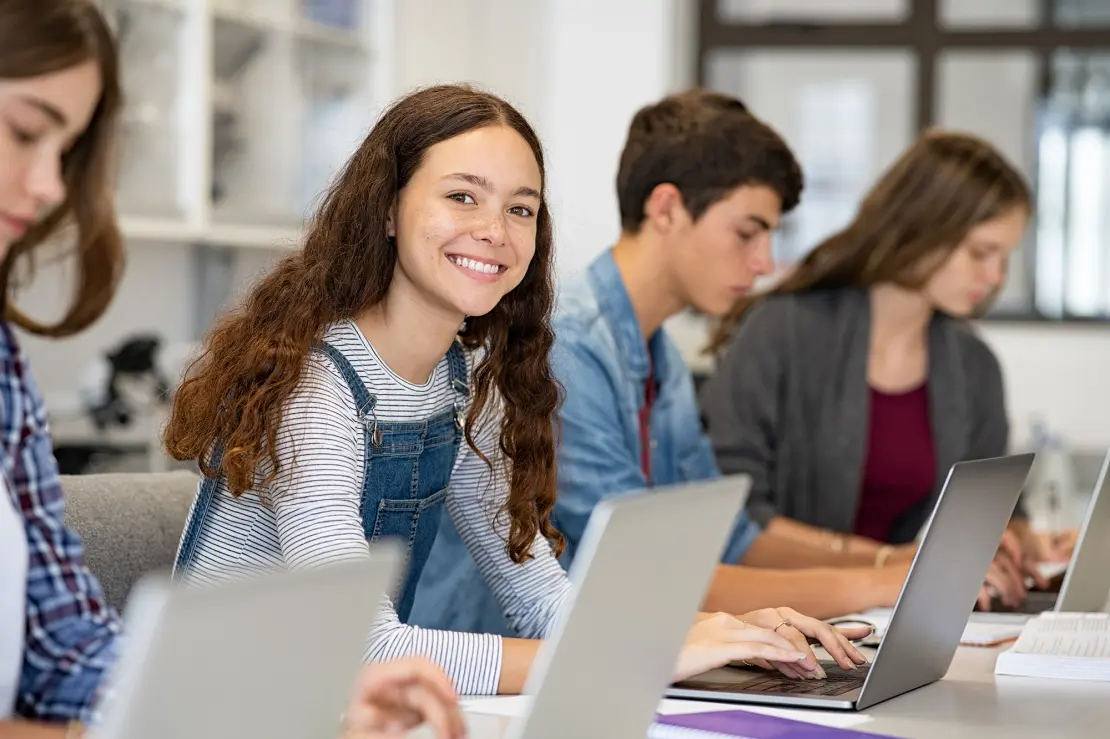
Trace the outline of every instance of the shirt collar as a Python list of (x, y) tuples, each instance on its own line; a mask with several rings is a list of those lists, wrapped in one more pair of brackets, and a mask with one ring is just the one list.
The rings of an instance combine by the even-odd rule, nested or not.
[(589, 278), (602, 316), (609, 324), (624, 362), (633, 376), (642, 381), (647, 379), (654, 363), (654, 372), (656, 379), (666, 375), (666, 354), (663, 350), (663, 329), (657, 329), (646, 343), (629, 295), (610, 249), (596, 259), (589, 267)]

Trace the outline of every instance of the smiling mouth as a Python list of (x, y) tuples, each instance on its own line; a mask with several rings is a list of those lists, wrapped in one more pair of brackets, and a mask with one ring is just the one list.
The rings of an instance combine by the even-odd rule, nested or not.
[(14, 217), (0, 212), (0, 219), (17, 238), (23, 236), (29, 229), (32, 224), (32, 220)]
[(495, 278), (507, 269), (504, 265), (480, 261), (475, 259), (458, 255), (449, 254), (447, 256), (448, 260), (467, 273), (471, 273), (475, 276), (479, 276), (487, 278)]

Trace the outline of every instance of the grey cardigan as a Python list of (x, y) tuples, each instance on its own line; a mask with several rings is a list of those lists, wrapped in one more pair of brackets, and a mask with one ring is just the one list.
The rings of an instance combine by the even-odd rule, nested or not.
[[(748, 514), (763, 526), (777, 514), (840, 532), (852, 533), (861, 484), (869, 417), (868, 363), (870, 330), (870, 302), (866, 292), (857, 288), (768, 297), (756, 305), (744, 318), (701, 394), (702, 411), (723, 473), (749, 473), (753, 479)], [(928, 392), (937, 466), (936, 484), (930, 498), (897, 521), (891, 539), (895, 544), (913, 540), (931, 512), (950, 467), (958, 461), (998, 456), (1007, 452), (1008, 428), (1000, 366), (991, 349), (963, 323), (937, 314), (930, 326), (928, 337)]]

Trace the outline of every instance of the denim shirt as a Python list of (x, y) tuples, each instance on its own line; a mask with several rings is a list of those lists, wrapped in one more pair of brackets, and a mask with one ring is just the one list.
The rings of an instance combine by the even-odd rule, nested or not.
[[(562, 433), (558, 454), (559, 494), (555, 508), (555, 523), (569, 540), (565, 561), (571, 561), (593, 508), (604, 498), (649, 487), (641, 466), (640, 413), (645, 403), (645, 383), (653, 366), (657, 389), (649, 420), (652, 488), (715, 478), (719, 473), (710, 443), (702, 431), (692, 376), (675, 344), (662, 328), (645, 343), (632, 303), (609, 250), (593, 261), (586, 274), (564, 285), (555, 324), (556, 338), (553, 360), (555, 374), (566, 390), (560, 414)], [(722, 557), (724, 563), (738, 563), (760, 532), (759, 527), (741, 512)]]
[[(587, 273), (562, 285), (555, 325), (556, 343), (552, 355), (553, 370), (566, 395), (559, 414), (562, 426), (558, 452), (558, 497), (555, 508), (555, 525), (568, 538), (563, 567), (570, 565), (592, 510), (603, 498), (648, 488), (641, 466), (639, 414), (645, 402), (644, 385), (653, 363), (658, 388), (650, 416), (652, 485), (659, 486), (703, 480), (720, 475), (710, 445), (702, 431), (692, 378), (678, 349), (662, 329), (645, 343), (628, 294), (610, 252), (605, 252), (592, 263)], [(449, 518), (445, 516), (420, 582), (410, 622), (425, 627), (513, 635)], [(722, 556), (723, 563), (738, 563), (761, 530), (741, 512)]]

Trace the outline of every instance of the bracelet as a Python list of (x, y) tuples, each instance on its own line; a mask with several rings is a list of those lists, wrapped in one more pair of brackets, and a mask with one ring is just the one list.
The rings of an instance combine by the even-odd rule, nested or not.
[(885, 544), (877, 550), (874, 562), (874, 567), (879, 568), (883, 567), (894, 551), (894, 547), (889, 544)]

